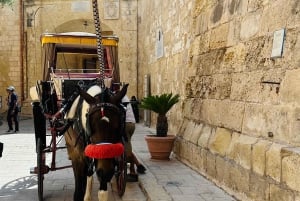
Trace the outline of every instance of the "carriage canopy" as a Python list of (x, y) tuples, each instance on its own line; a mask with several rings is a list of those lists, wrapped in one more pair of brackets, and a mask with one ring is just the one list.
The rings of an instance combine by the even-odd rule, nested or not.
[[(46, 33), (41, 36), (42, 50), (43, 51), (42, 64), (44, 69), (43, 74), (43, 80), (50, 80), (52, 75), (66, 79), (79, 78), (81, 79), (99, 77), (100, 73), (100, 69), (99, 60), (97, 54), (97, 39), (96, 34), (81, 32), (70, 32), (66, 33), (58, 33), (52, 34)], [(120, 78), (119, 76), (118, 53), (118, 37), (113, 35), (108, 35), (106, 36), (102, 36), (103, 54), (103, 60), (105, 68), (105, 78), (111, 78), (119, 83)]]

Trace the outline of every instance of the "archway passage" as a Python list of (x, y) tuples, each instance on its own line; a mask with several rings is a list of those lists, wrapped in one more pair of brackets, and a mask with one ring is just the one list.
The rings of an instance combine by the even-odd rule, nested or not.
[[(71, 20), (64, 23), (56, 27), (54, 31), (53, 29), (52, 32), (58, 33), (73, 32), (82, 32), (95, 33), (95, 27), (94, 23), (92, 19), (78, 19), (74, 20)], [(114, 33), (112, 29), (107, 25), (103, 23), (101, 25), (103, 35), (111, 35)]]

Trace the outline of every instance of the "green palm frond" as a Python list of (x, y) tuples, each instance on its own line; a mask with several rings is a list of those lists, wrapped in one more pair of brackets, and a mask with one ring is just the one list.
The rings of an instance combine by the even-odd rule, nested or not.
[(173, 106), (175, 104), (179, 101), (179, 95), (177, 94), (173, 96), (173, 94), (171, 93), (163, 93), (165, 94), (158, 95), (154, 95), (146, 97), (142, 99), (140, 107), (144, 109), (150, 110), (160, 115), (165, 115)]
[(0, 0), (0, 4), (3, 6), (4, 5), (12, 5), (14, 1), (15, 0)]

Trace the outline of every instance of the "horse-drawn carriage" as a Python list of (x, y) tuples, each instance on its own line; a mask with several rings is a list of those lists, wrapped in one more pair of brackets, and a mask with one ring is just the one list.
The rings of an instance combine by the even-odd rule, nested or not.
[[(38, 192), (39, 200), (43, 201), (43, 186), (44, 174), (64, 168), (73, 167), (75, 182), (74, 200), (89, 200), (89, 192), (92, 176), (95, 171), (101, 186), (97, 197), (107, 199), (107, 183), (115, 176), (119, 196), (124, 195), (126, 185), (127, 165), (124, 149), (124, 124), (125, 112), (121, 102), (122, 97), (126, 94), (127, 84), (123, 87), (121, 91), (114, 93), (110, 90), (112, 82), (120, 82), (117, 52), (118, 40), (117, 36), (102, 36), (102, 46), (98, 46), (96, 34), (80, 33), (63, 33), (61, 34), (44, 34), (41, 38), (43, 50), (43, 63), (44, 69), (43, 80), (38, 81), (36, 86), (31, 89), (36, 144), (37, 166), (30, 171), (38, 176)], [(56, 167), (56, 150), (67, 148), (69, 157), (72, 162), (71, 166)], [(102, 66), (99, 62), (99, 48), (101, 48), (103, 61)], [(48, 167), (45, 160), (51, 154), (51, 163)], [(60, 146), (62, 137), (66, 142), (66, 146)], [(46, 140), (48, 135), (51, 141)]]

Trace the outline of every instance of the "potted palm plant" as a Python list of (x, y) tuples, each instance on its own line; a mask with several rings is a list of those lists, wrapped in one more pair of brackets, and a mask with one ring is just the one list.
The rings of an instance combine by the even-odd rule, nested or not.
[(170, 154), (173, 148), (174, 141), (175, 139), (175, 135), (168, 135), (168, 120), (166, 115), (169, 110), (179, 101), (179, 94), (174, 95), (171, 93), (166, 93), (159, 95), (153, 95), (143, 98), (140, 105), (141, 108), (155, 112), (157, 114), (156, 129), (156, 135), (148, 135), (144, 137), (147, 143), (150, 154), (152, 159), (157, 159), (164, 160), (169, 159)]

